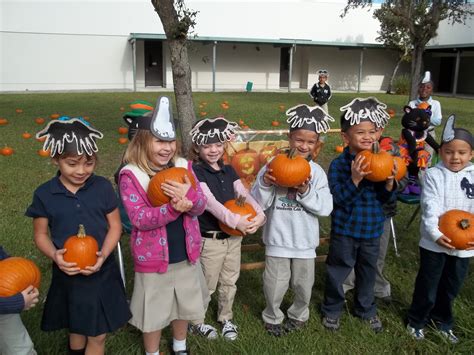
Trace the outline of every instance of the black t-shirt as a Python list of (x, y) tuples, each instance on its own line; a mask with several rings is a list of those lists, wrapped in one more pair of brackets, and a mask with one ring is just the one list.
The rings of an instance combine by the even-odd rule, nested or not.
[[(233, 167), (230, 165), (224, 165), (221, 161), (218, 165), (222, 168), (220, 170), (216, 170), (204, 162), (200, 161), (197, 163), (193, 164), (193, 169), (199, 181), (206, 183), (212, 193), (218, 202), (223, 204), (229, 200), (236, 198), (233, 184), (239, 178)], [(201, 234), (209, 231), (219, 231), (218, 219), (206, 210), (202, 215), (199, 216), (199, 219)]]

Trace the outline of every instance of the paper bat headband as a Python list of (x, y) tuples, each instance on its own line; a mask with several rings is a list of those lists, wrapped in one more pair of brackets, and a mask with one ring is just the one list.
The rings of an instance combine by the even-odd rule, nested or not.
[(51, 157), (67, 152), (73, 152), (79, 155), (86, 154), (90, 156), (97, 152), (98, 148), (95, 139), (103, 139), (103, 134), (99, 131), (93, 128), (88, 122), (81, 118), (76, 118), (62, 117), (57, 120), (50, 121), (47, 126), (36, 134), (36, 138), (39, 139), (46, 138), (43, 145), (43, 150), (49, 150)]
[(367, 98), (355, 98), (348, 104), (340, 108), (340, 111), (344, 112), (341, 118), (341, 128), (344, 132), (351, 126), (358, 124), (361, 122), (368, 121), (373, 122), (377, 128), (384, 128), (390, 118), (389, 114), (386, 111), (387, 106), (374, 97), (369, 97)]
[(238, 129), (238, 124), (234, 122), (229, 121), (222, 117), (219, 117), (211, 119), (204, 119), (197, 122), (194, 126), (190, 132), (191, 137), (192, 135), (192, 140), (195, 144), (200, 145), (216, 143), (223, 143), (231, 140), (234, 138), (236, 130)]
[(309, 130), (318, 133), (326, 133), (330, 129), (329, 122), (330, 121), (334, 122), (334, 118), (327, 114), (321, 107), (317, 106), (311, 107), (305, 104), (301, 104), (290, 108), (286, 111), (287, 121), (290, 127), (290, 131), (301, 129)]
[(462, 128), (454, 128), (455, 119), (455, 115), (450, 115), (447, 120), (444, 127), (442, 135), (442, 139), (441, 144), (447, 143), (455, 139), (463, 140), (469, 144), (473, 149), (474, 145), (473, 135), (467, 130)]
[(130, 104), (131, 111), (126, 112), (123, 117), (123, 119), (128, 126), (128, 139), (132, 141), (132, 139), (136, 133), (138, 124), (142, 120), (146, 120), (144, 126), (150, 127), (151, 123), (151, 114), (154, 109), (151, 103), (141, 100), (136, 100)]

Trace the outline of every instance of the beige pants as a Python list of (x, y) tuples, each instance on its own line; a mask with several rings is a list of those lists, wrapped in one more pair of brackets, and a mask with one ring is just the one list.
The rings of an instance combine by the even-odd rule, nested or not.
[[(218, 322), (222, 322), (233, 319), (232, 307), (237, 289), (236, 284), (240, 274), (241, 250), (242, 237), (231, 237), (221, 240), (209, 238), (203, 238), (203, 244), (200, 258), (202, 269), (210, 295), (212, 295), (217, 289), (218, 293)], [(208, 303), (204, 305), (207, 312)]]
[(26, 329), (23, 324), (19, 314), (7, 314), (3, 315), (0, 315), (0, 355), (36, 355), (37, 353), (34, 349), (32, 341)]
[(287, 312), (288, 317), (300, 321), (307, 321), (309, 317), (309, 306), (312, 288), (314, 283), (315, 258), (308, 259), (284, 258), (265, 256), (265, 269), (263, 275), (263, 286), (266, 303), (266, 307), (262, 313), (262, 318), (265, 323), (276, 324), (281, 324), (284, 319), (284, 315), (280, 308), (281, 302), (290, 285), (294, 293), (294, 300)]

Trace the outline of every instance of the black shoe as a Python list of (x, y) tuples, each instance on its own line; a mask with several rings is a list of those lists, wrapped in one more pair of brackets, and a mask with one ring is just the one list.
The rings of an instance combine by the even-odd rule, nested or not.
[(305, 326), (306, 322), (297, 320), (296, 319), (288, 318), (285, 322), (283, 326), (285, 331), (288, 333), (292, 333), (291, 332), (300, 330)]
[(267, 332), (269, 334), (276, 337), (280, 337), (284, 335), (285, 335), (285, 331), (282, 325), (283, 324), (275, 324), (265, 323), (265, 329)]

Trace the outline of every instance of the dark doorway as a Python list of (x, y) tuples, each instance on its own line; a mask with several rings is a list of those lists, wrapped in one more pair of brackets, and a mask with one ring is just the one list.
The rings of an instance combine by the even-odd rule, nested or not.
[(279, 86), (282, 87), (288, 87), (289, 85), (289, 70), (290, 52), (289, 52), (291, 47), (283, 47), (281, 48), (280, 59), (280, 79)]
[(145, 41), (145, 86), (163, 86), (163, 60), (162, 41)]
[(440, 59), (439, 78), (437, 92), (452, 92), (453, 88), (454, 75), (454, 71), (456, 58), (454, 57), (441, 57)]

